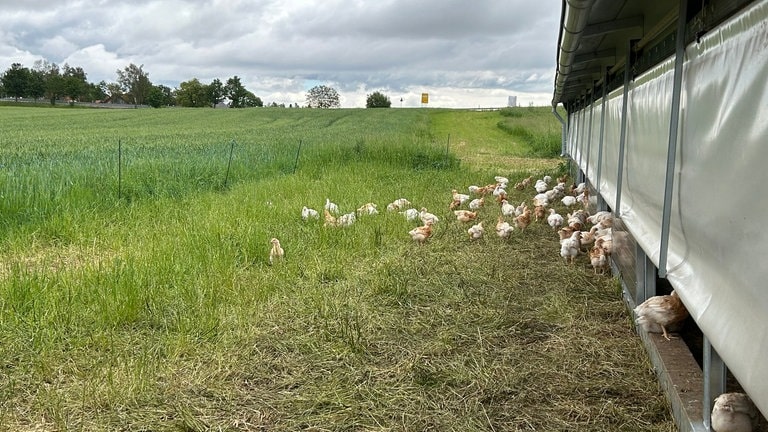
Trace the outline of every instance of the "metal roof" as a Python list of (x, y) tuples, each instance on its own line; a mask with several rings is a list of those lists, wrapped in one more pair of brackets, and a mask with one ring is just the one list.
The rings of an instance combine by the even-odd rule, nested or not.
[[(557, 67), (552, 106), (562, 103), (567, 107), (590, 97), (598, 87), (610, 82), (618, 73), (622, 74), (629, 58), (633, 74), (639, 73), (638, 63), (649, 67), (674, 53), (675, 28), (678, 16), (679, 2), (666, 0), (563, 0), (557, 55)], [(686, 20), (688, 29), (686, 38), (691, 41), (753, 0), (687, 0), (689, 5)]]

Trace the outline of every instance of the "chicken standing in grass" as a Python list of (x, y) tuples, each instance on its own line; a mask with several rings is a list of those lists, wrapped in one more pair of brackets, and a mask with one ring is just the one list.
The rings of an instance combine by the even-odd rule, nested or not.
[(312, 219), (319, 219), (319, 213), (315, 210), (304, 206), (301, 212), (302, 220), (306, 222), (307, 221), (311, 218)]
[(715, 432), (753, 432), (757, 428), (759, 420), (758, 412), (755, 405), (747, 395), (743, 393), (723, 393), (715, 399), (713, 409), (711, 415), (711, 425)]
[(496, 232), (499, 237), (503, 239), (509, 238), (514, 229), (514, 227), (504, 220), (502, 216), (498, 216), (498, 221), (496, 225)]
[(334, 227), (338, 225), (336, 217), (333, 216), (328, 209), (324, 209), (324, 226), (329, 226)]
[(269, 264), (272, 265), (275, 261), (282, 260), (284, 256), (284, 251), (280, 244), (280, 241), (276, 238), (271, 238), (270, 242), (272, 246), (270, 250), (269, 257)]
[(484, 206), (484, 198), (479, 198), (477, 199), (473, 199), (469, 204), (470, 209), (475, 210), (477, 210)]
[(333, 214), (338, 214), (339, 210), (338, 205), (332, 202), (327, 197), (326, 202), (324, 208)]
[(502, 201), (501, 206), (501, 211), (502, 215), (507, 216), (515, 216), (515, 207), (511, 204), (510, 204), (506, 199)]
[(564, 223), (564, 219), (561, 215), (557, 213), (555, 209), (552, 208), (548, 210), (550, 214), (548, 215), (547, 220), (548, 224), (556, 231), (561, 227), (562, 227)]
[(466, 194), (459, 193), (456, 189), (452, 189), (452, 197), (453, 201), (458, 201), (460, 205), (469, 200), (470, 196)]
[(477, 211), (474, 212), (466, 210), (455, 210), (454, 213), (456, 216), (458, 221), (463, 222), (469, 222), (475, 220), (477, 217)]
[(398, 213), (401, 214), (410, 222), (411, 221), (415, 221), (419, 220), (420, 216), (420, 215), (419, 211), (413, 208), (409, 208), (407, 209)]
[(474, 240), (482, 238), (484, 233), (484, 229), (482, 225), (482, 222), (479, 222), (479, 223), (472, 226), (467, 230), (468, 234), (469, 234), (470, 240)]
[(428, 212), (426, 208), (422, 207), (421, 211), (419, 212), (419, 216), (422, 221), (425, 225), (428, 224), (435, 224), (439, 222), (439, 218), (435, 215), (431, 213)]
[(520, 230), (524, 230), (531, 222), (532, 213), (530, 209), (526, 207), (523, 213), (515, 218), (515, 224)]
[(670, 340), (667, 329), (671, 325), (681, 322), (688, 317), (688, 311), (675, 291), (673, 290), (670, 295), (664, 295), (654, 296), (648, 299), (633, 310), (636, 316), (636, 324), (640, 326), (648, 332), (653, 333), (659, 333), (659, 329), (665, 339)]
[(608, 262), (605, 251), (599, 247), (594, 247), (590, 249), (590, 262), (593, 267), (594, 273), (604, 275), (606, 271), (609, 267)]
[(561, 241), (561, 249), (560, 254), (565, 260), (566, 264), (573, 264), (575, 261), (576, 256), (577, 258), (581, 246), (580, 239), (581, 231), (574, 231), (570, 237), (566, 239)]
[(409, 234), (415, 242), (416, 241), (420, 246), (431, 236), (432, 232), (432, 224), (428, 222), (425, 225), (417, 227), (409, 231)]

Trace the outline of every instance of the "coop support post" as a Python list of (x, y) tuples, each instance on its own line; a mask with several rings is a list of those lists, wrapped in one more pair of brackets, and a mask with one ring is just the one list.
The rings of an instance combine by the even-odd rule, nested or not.
[(592, 124), (595, 122), (593, 121), (595, 114), (595, 102), (594, 100), (595, 88), (596, 87), (592, 86), (592, 91), (589, 98), (589, 127), (587, 127), (587, 155), (584, 164), (584, 176), (588, 182), (589, 180), (589, 157), (592, 150)]
[(628, 96), (632, 64), (631, 59), (631, 55), (634, 42), (631, 39), (628, 43), (627, 58), (625, 63), (623, 89), (622, 111), (621, 118), (619, 146), (618, 164), (618, 168), (616, 190), (616, 202), (614, 210), (615, 214), (619, 217), (621, 216), (621, 202), (623, 178), (624, 158), (626, 143), (626, 134), (628, 103)]
[(567, 129), (565, 120), (562, 117), (557, 110), (557, 105), (554, 105), (552, 109), (553, 114), (559, 121), (561, 125), (561, 149), (560, 156), (563, 157), (567, 155), (566, 148)]
[(644, 251), (639, 245), (636, 245), (635, 262), (637, 286), (634, 299), (637, 306), (656, 294), (656, 269), (653, 263)]
[(704, 335), (703, 354), (703, 376), (704, 380), (703, 399), (703, 420), (706, 430), (711, 430), (711, 418), (712, 402), (716, 397), (725, 392), (726, 384), (726, 377), (727, 369), (724, 362), (712, 346), (708, 338)]
[(680, 115), (680, 107), (685, 49), (685, 38), (687, 7), (687, 0), (679, 0), (679, 8), (676, 38), (676, 48), (669, 133), (664, 199), (662, 210), (660, 249), (658, 269), (660, 277), (666, 277), (667, 269), (667, 260), (670, 230), (671, 208), (674, 183), (675, 167)]
[(602, 82), (602, 97), (598, 148), (597, 162), (595, 187), (597, 198), (597, 210), (604, 210), (606, 207), (605, 201), (602, 196), (600, 187), (602, 168), (604, 137), (606, 108), (606, 104), (608, 72), (608, 68), (605, 67)]

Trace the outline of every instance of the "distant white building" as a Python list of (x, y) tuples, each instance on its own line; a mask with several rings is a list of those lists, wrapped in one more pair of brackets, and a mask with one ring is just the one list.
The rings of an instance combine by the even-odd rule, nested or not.
[(517, 105), (517, 96), (508, 96), (508, 102), (507, 106), (510, 107), (516, 107)]

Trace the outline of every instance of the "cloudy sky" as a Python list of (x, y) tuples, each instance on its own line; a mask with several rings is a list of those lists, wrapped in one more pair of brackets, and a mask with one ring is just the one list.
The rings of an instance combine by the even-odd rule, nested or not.
[(305, 104), (306, 91), (317, 83), (332, 86), (340, 92), (342, 107), (364, 107), (366, 95), (379, 90), (390, 97), (394, 106), (420, 107), (420, 94), (429, 92), (429, 106), (455, 108), (506, 106), (509, 95), (517, 96), (518, 105), (548, 105), (552, 96), (561, 2), (552, 0), (89, 0), (0, 0), (0, 71), (6, 71), (14, 61), (31, 68), (37, 59), (84, 68), (89, 82), (117, 81), (116, 71), (130, 64), (143, 65), (152, 82), (175, 88), (181, 82), (196, 78), (205, 83), (238, 75), (245, 86), (266, 102)]

